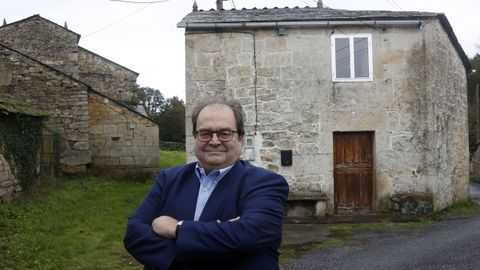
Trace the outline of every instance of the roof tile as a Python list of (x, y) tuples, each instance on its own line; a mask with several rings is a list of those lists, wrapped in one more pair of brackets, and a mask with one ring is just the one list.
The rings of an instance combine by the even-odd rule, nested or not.
[(298, 7), (291, 8), (287, 7), (281, 8), (276, 7), (272, 8), (261, 8), (224, 10), (220, 11), (213, 9), (206, 11), (193, 12), (184, 17), (182, 21), (177, 25), (180, 27), (186, 27), (187, 24), (204, 23), (235, 23), (250, 22), (293, 21), (311, 21), (334, 20), (350, 20), (397, 19), (406, 19), (430, 17), (436, 17), (438, 13), (427, 12), (405, 11), (357, 10), (347, 10), (326, 8)]

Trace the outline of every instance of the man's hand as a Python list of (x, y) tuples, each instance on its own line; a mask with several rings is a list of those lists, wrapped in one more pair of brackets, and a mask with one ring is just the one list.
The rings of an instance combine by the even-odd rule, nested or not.
[(155, 218), (152, 223), (152, 228), (155, 233), (165, 238), (172, 239), (176, 238), (176, 234), (175, 234), (178, 221), (174, 218), (167, 216), (160, 216), (156, 218)]

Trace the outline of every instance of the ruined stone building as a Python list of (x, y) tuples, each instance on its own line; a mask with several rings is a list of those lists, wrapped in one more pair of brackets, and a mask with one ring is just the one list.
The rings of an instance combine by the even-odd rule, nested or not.
[[(426, 212), (442, 209), (456, 201), (468, 198), (468, 155), (466, 77), (470, 69), (468, 60), (444, 14), (426, 12), (356, 11), (324, 8), (319, 0), (318, 7), (292, 8), (235, 9), (199, 10), (195, 7), (177, 26), (185, 29), (186, 63), (186, 108), (188, 116), (195, 102), (207, 96), (222, 96), (239, 100), (245, 109), (247, 129), (244, 158), (256, 164), (278, 172), (287, 178), (291, 188), (290, 202), (305, 206), (300, 215), (320, 215), (338, 213), (365, 213), (392, 209), (410, 213)], [(187, 128), (187, 148), (189, 159), (193, 159), (191, 124)], [(297, 214), (295, 207), (289, 210), (293, 216)]]
[(28, 185), (34, 181), (38, 160), (35, 154), (41, 146), (41, 132), (43, 121), (45, 120), (46, 114), (36, 110), (25, 104), (21, 104), (10, 102), (5, 102), (0, 99), (0, 202), (13, 199), (22, 189), (19, 177), (26, 180), (23, 184)]
[(61, 141), (59, 159), (61, 169), (65, 172), (80, 172), (90, 169), (107, 173), (129, 173), (149, 171), (158, 167), (159, 154), (158, 143), (158, 126), (150, 119), (125, 105), (131, 99), (138, 74), (131, 70), (79, 46), (80, 35), (38, 15), (34, 15), (25, 19), (0, 26), (0, 100), (20, 101), (49, 114), (45, 124), (44, 134), (58, 135)]

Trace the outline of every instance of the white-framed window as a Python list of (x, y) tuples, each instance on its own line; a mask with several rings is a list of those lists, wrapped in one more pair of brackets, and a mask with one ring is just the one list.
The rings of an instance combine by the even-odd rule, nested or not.
[(335, 34), (331, 36), (332, 71), (332, 77), (333, 81), (373, 81), (373, 66), (372, 43), (371, 34)]

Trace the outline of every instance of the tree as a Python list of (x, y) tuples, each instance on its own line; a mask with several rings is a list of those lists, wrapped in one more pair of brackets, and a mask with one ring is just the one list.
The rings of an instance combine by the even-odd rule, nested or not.
[(161, 141), (185, 142), (185, 106), (183, 100), (179, 99), (179, 98), (175, 96), (171, 98), (168, 98), (165, 102), (161, 112), (153, 119), (159, 124), (159, 135)]
[(160, 141), (179, 142), (185, 142), (185, 106), (183, 100), (175, 96), (170, 98), (165, 99), (163, 95), (159, 90), (149, 87), (137, 87), (135, 90), (135, 94), (131, 102), (133, 104), (139, 104), (143, 106), (147, 115), (159, 125), (159, 137)]
[(139, 104), (143, 106), (148, 116), (153, 118), (157, 114), (161, 113), (165, 104), (165, 99), (163, 95), (160, 90), (149, 87), (138, 87), (135, 91), (136, 93), (134, 98), (137, 104)]
[(480, 86), (480, 54), (476, 54), (470, 61), (472, 68), (472, 72), (468, 76), (468, 94), (469, 126), (469, 139), (470, 153), (473, 154), (477, 149), (480, 142), (480, 92), (479, 94)]

